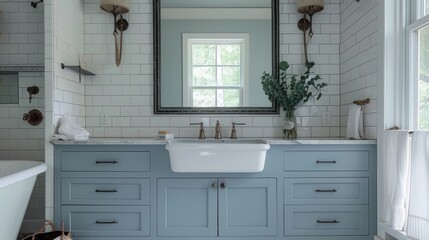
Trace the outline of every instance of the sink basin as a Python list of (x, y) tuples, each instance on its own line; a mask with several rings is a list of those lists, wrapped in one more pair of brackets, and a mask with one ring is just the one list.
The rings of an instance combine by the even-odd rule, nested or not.
[(170, 141), (165, 147), (169, 152), (171, 167), (174, 172), (260, 172), (264, 169), (266, 153), (270, 148), (266, 141), (258, 139), (222, 140), (209, 139), (201, 140), (182, 139)]

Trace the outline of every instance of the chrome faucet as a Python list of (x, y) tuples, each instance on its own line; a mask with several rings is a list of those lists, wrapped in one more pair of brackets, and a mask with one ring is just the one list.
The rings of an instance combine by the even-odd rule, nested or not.
[(215, 127), (215, 137), (213, 138), (217, 139), (221, 139), (222, 138), (221, 133), (221, 127), (218, 119)]

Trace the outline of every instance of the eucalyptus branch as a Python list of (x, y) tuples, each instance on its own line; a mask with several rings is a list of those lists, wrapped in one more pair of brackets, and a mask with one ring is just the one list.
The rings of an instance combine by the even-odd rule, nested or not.
[[(316, 96), (316, 100), (319, 100), (322, 96), (321, 90), (328, 85), (324, 82), (318, 83), (321, 78), (318, 74), (313, 77), (309, 77), (313, 72), (310, 70), (315, 66), (314, 62), (307, 62), (305, 65), (307, 69), (303, 75), (299, 76), (295, 74), (290, 74), (286, 73), (290, 66), (286, 61), (279, 62), (279, 77), (278, 79), (271, 74), (264, 72), (261, 77), (264, 92), (265, 92), (271, 102), (275, 100), (283, 109), (286, 113), (286, 116), (290, 117), (294, 115), (295, 110)], [(315, 89), (315, 93), (311, 92)]]

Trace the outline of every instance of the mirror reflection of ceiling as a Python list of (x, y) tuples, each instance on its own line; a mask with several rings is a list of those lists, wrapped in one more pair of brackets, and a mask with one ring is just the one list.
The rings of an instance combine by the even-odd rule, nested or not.
[(161, 0), (161, 8), (271, 8), (271, 0), (219, 0), (215, 1), (211, 0), (183, 0), (179, 1), (175, 0)]
[(175, 0), (161, 0), (161, 19), (164, 20), (201, 20), (205, 19), (216, 20), (271, 20), (271, 0), (215, 0), (217, 1), (209, 0), (183, 0), (179, 1)]

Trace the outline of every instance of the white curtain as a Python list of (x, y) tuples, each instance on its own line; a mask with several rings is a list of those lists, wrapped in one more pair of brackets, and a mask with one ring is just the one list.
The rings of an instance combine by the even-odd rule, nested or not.
[(407, 231), (407, 235), (416, 239), (423, 240), (429, 240), (429, 132), (425, 131), (417, 131), (413, 133), (412, 142), (411, 170), (410, 175), (410, 183), (409, 210)]
[(383, 195), (384, 198), (383, 203), (384, 208), (383, 210), (382, 219), (384, 223), (396, 230), (404, 230), (404, 226), (406, 221), (407, 205), (409, 166), (409, 153), (410, 145), (409, 147), (410, 140), (408, 131), (392, 131), (385, 131), (384, 138), (384, 156), (382, 169), (384, 178), (383, 181), (384, 190)]

